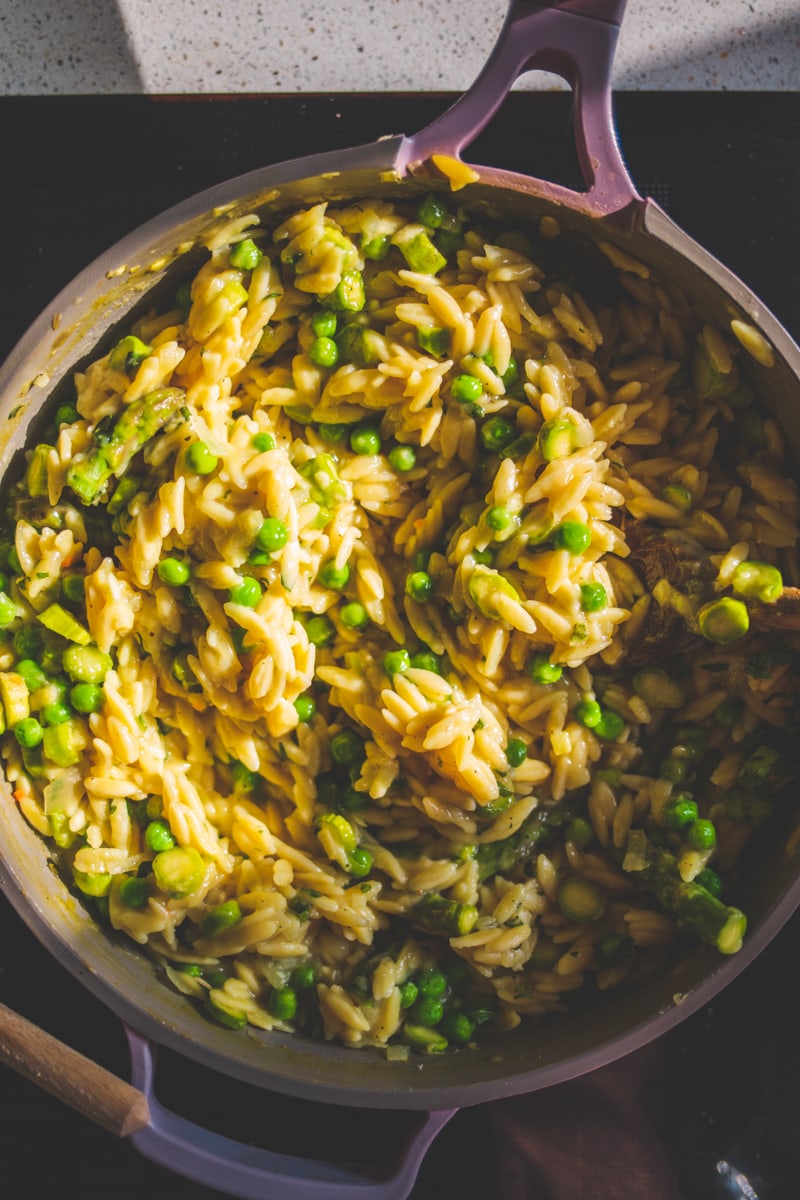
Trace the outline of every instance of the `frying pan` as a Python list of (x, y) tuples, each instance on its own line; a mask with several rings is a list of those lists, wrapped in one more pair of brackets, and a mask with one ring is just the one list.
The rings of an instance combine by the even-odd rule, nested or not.
[[(749, 912), (750, 932), (742, 952), (725, 961), (703, 946), (627, 992), (593, 998), (590, 1012), (561, 1014), (493, 1041), (474, 1052), (389, 1063), (378, 1052), (354, 1051), (279, 1034), (231, 1033), (210, 1024), (156, 979), (152, 967), (130, 947), (98, 934), (97, 926), (55, 875), (42, 840), (25, 824), (6, 795), (8, 817), (0, 825), (0, 887), (44, 946), (124, 1022), (131, 1047), (132, 1090), (102, 1076), (97, 1086), (111, 1126), (130, 1137), (141, 1153), (172, 1170), (241, 1197), (274, 1193), (291, 1200), (313, 1196), (399, 1200), (408, 1194), (424, 1150), (455, 1108), (544, 1088), (597, 1068), (651, 1041), (708, 1002), (760, 953), (800, 902), (796, 856), (784, 854), (782, 828), (754, 843), (741, 868), (735, 901)], [(209, 189), (147, 223), (90, 265), (58, 296), (17, 345), (0, 373), (0, 472), (5, 472), (33, 435), (43, 408), (56, 401), (60, 385), (89, 353), (110, 342), (121, 322), (193, 270), (200, 234), (222, 209), (231, 214), (258, 211), (267, 222), (300, 204), (378, 194), (389, 197), (449, 189), (433, 155), (456, 159), (490, 120), (519, 74), (536, 67), (560, 74), (575, 91), (575, 141), (587, 190), (580, 192), (506, 171), (475, 167), (477, 178), (458, 195), (469, 207), (528, 224), (547, 212), (577, 236), (600, 236), (649, 263), (661, 277), (681, 288), (701, 315), (716, 322), (738, 317), (757, 326), (775, 350), (775, 366), (751, 370), (778, 416), (796, 460), (800, 457), (800, 351), (762, 303), (738, 279), (680, 230), (653, 201), (640, 198), (627, 173), (615, 137), (610, 98), (611, 61), (625, 0), (567, 0), (547, 5), (513, 0), (496, 47), (473, 87), (446, 114), (412, 137), (396, 136), (350, 150), (281, 163)], [(357, 1170), (257, 1151), (197, 1129), (161, 1107), (154, 1095), (154, 1048), (160, 1044), (222, 1074), (292, 1096), (334, 1104), (420, 1111), (419, 1126), (391, 1178), (375, 1182)], [(89, 1069), (82, 1061), (49, 1081), (58, 1093), (91, 1113)], [(6, 1061), (30, 1064), (35, 1046), (26, 1027), (7, 1021)], [(76, 1075), (83, 1080), (82, 1097), (73, 1091)], [(53, 1063), (56, 1049), (49, 1045), (43, 1057)]]

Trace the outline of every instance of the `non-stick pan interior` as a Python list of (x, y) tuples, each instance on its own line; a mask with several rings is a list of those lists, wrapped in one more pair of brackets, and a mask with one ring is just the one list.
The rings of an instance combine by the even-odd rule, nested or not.
[[(143, 1034), (213, 1068), (249, 1082), (305, 1098), (346, 1104), (425, 1109), (467, 1104), (539, 1088), (601, 1065), (653, 1038), (705, 1002), (754, 958), (800, 902), (796, 855), (784, 852), (793, 809), (788, 797), (783, 821), (764, 829), (748, 849), (731, 884), (730, 901), (747, 911), (751, 929), (743, 951), (727, 960), (707, 948), (685, 950), (635, 987), (594, 994), (574, 1009), (522, 1027), (506, 1037), (487, 1041), (478, 1049), (390, 1062), (380, 1052), (348, 1050), (294, 1036), (222, 1030), (156, 977), (152, 964), (131, 945), (105, 935), (56, 875), (42, 841), (8, 801), (9, 818), (0, 825), (0, 882), (13, 905), (57, 959), (124, 1020)], [(110, 340), (133, 308), (152, 306), (161, 292), (171, 293), (196, 264), (202, 230), (223, 213), (258, 211), (269, 221), (301, 204), (371, 195), (395, 196), (447, 187), (431, 177), (399, 180), (392, 170), (393, 142), (365, 148), (353, 170), (337, 170), (335, 156), (325, 156), (322, 168), (295, 178), (303, 164), (261, 172), (215, 190), (210, 199), (190, 202), (134, 234), (85, 271), (21, 342), (0, 377), (0, 428), (5, 429), (0, 468), (6, 471), (15, 454), (34, 439), (42, 406), (56, 403), (73, 370)], [(602, 289), (604, 276), (592, 244), (599, 235), (649, 263), (667, 284), (680, 287), (704, 318), (726, 322), (736, 316), (757, 324), (776, 350), (776, 365), (766, 369), (753, 361), (751, 374), (781, 421), (796, 460), (800, 462), (800, 356), (788, 337), (745, 287), (671, 224), (655, 206), (646, 205), (607, 225), (572, 209), (556, 209), (528, 179), (484, 170), (481, 181), (458, 193), (458, 201), (514, 226), (536, 226), (542, 214), (556, 215), (576, 248), (574, 256), (594, 262), (592, 286)]]

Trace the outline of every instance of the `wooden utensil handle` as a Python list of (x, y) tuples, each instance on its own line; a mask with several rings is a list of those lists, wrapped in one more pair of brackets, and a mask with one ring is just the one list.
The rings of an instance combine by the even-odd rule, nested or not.
[(151, 1119), (146, 1095), (0, 1003), (0, 1061), (115, 1135), (125, 1137), (147, 1125)]

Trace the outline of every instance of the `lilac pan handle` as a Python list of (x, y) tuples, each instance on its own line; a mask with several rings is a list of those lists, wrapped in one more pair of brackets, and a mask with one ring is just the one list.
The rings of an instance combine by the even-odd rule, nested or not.
[(147, 1124), (130, 1135), (129, 1139), (142, 1156), (170, 1171), (242, 1200), (406, 1200), (414, 1185), (421, 1162), (432, 1141), (457, 1110), (445, 1110), (419, 1114), (421, 1123), (401, 1152), (393, 1173), (376, 1179), (374, 1170), (356, 1165), (295, 1157), (247, 1145), (207, 1130), (164, 1108), (155, 1097), (155, 1058), (153, 1045), (126, 1025), (125, 1030), (131, 1054), (131, 1082), (147, 1099), (150, 1118)]
[[(470, 89), (436, 120), (406, 141), (404, 168), (413, 173), (436, 153), (459, 158), (462, 150), (484, 129), (504, 101), (516, 80), (527, 71), (538, 68), (558, 75), (570, 84), (575, 96), (575, 138), (577, 154), (587, 191), (579, 192), (537, 179), (541, 194), (596, 217), (612, 216), (641, 201), (620, 154), (612, 112), (611, 79), (614, 53), (626, 0), (556, 0), (551, 4), (520, 0), (510, 0), (506, 18), (492, 53)], [(535, 139), (535, 128), (526, 135)]]

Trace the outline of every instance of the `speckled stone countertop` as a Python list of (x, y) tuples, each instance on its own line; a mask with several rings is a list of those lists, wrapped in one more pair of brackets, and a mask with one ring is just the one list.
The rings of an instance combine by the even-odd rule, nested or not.
[[(477, 75), (499, 30), (506, 8), (505, 0), (353, 0), (345, 4), (314, 4), (305, 0), (175, 0), (164, 6), (145, 0), (0, 0), (0, 95), (145, 94), (462, 91)], [(800, 89), (800, 3), (796, 0), (630, 0), (620, 36), (613, 83), (618, 90), (754, 90), (795, 91)], [(550, 75), (532, 72), (517, 85), (528, 89), (563, 86)]]

